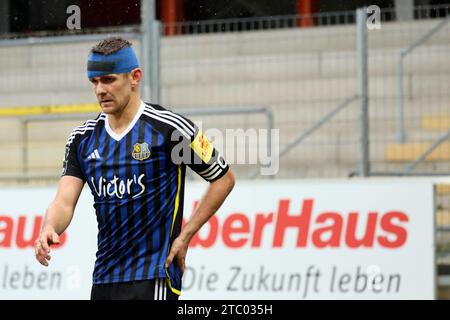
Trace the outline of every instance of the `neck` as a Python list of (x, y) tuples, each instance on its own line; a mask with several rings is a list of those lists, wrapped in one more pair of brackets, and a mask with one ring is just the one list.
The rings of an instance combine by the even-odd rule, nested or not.
[(141, 101), (140, 97), (137, 95), (131, 97), (127, 105), (121, 110), (116, 113), (107, 115), (108, 119), (109, 125), (114, 132), (118, 134), (122, 133), (129, 125), (131, 123), (139, 109)]

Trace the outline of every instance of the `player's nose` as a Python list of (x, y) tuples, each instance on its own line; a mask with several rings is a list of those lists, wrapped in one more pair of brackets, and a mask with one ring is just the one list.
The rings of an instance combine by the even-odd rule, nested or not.
[(105, 87), (102, 83), (98, 83), (95, 87), (95, 92), (97, 96), (101, 96), (106, 94), (107, 92)]

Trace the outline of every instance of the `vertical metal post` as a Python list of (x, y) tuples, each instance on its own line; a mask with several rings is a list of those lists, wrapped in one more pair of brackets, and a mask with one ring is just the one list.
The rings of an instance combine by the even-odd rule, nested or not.
[(151, 53), (152, 49), (151, 47), (152, 29), (153, 23), (155, 19), (155, 0), (142, 0), (141, 3), (141, 59), (140, 63), (143, 70), (142, 89), (142, 99), (145, 101), (150, 102), (151, 96), (150, 97), (151, 87), (151, 74), (152, 70), (151, 61)]
[(151, 32), (152, 34), (150, 48), (151, 46), (151, 57), (150, 61), (151, 73), (151, 87), (150, 85), (151, 93), (151, 103), (161, 103), (160, 75), (160, 48), (161, 28), (161, 24), (159, 21), (155, 20), (152, 25)]
[(161, 27), (161, 23), (156, 20), (155, 7), (155, 0), (143, 0), (142, 3), (141, 15), (142, 27), (142, 59), (144, 72), (143, 87), (143, 99), (146, 101), (156, 103), (160, 103), (160, 49)]
[(404, 122), (404, 85), (403, 81), (404, 77), (404, 56), (405, 56), (404, 52), (401, 52), (398, 62), (398, 89), (397, 112), (397, 142), (403, 143), (406, 139), (405, 127)]
[(368, 177), (370, 173), (369, 152), (369, 125), (368, 102), (368, 60), (367, 62), (368, 48), (367, 39), (366, 8), (361, 8), (356, 11), (357, 19), (357, 58), (358, 64), (357, 68), (358, 84), (358, 93), (361, 102), (360, 117), (360, 175), (364, 177)]

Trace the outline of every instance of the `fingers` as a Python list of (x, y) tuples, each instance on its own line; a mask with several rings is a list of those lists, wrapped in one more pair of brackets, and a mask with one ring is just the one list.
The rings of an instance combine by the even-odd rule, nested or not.
[(47, 267), (48, 266), (48, 262), (45, 261), (45, 259), (37, 257), (36, 258), (40, 264)]
[(175, 254), (174, 250), (171, 250), (166, 260), (165, 267), (168, 268), (171, 264), (175, 255)]
[(166, 264), (165, 265), (167, 269), (171, 264), (171, 262), (172, 264), (174, 257), (182, 273), (184, 273), (185, 269), (185, 257), (180, 252), (173, 249), (172, 249), (169, 254), (166, 260)]
[(39, 263), (40, 263), (45, 266), (48, 266), (48, 264), (47, 260), (50, 260), (51, 258), (48, 254), (48, 252), (42, 248), (41, 241), (39, 240), (38, 239), (35, 243), (35, 257)]
[(46, 238), (41, 238), (43, 239), (39, 239), (39, 241), (40, 247), (43, 252), (43, 253), (48, 254), (50, 252), (50, 248)]
[(35, 257), (38, 262), (44, 266), (48, 266), (48, 261), (52, 260), (50, 254), (49, 256), (50, 250), (50, 245), (53, 244), (59, 244), (60, 242), (59, 237), (57, 233), (53, 231), (46, 231), (48, 232), (43, 232), (43, 234), (41, 234), (40, 238), (36, 240), (35, 245)]
[(50, 251), (50, 245), (53, 244), (60, 244), (60, 242), (58, 234), (55, 232), (50, 232), (46, 234), (43, 234), (40, 238), (41, 245), (44, 251), (45, 250), (48, 254)]

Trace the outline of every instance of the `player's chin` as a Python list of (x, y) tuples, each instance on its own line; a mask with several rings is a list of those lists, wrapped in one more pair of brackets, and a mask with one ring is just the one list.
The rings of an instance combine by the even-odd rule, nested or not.
[(106, 102), (100, 102), (100, 106), (103, 112), (108, 114), (109, 113), (114, 113), (117, 108), (116, 109), (116, 104), (112, 101), (108, 101)]

